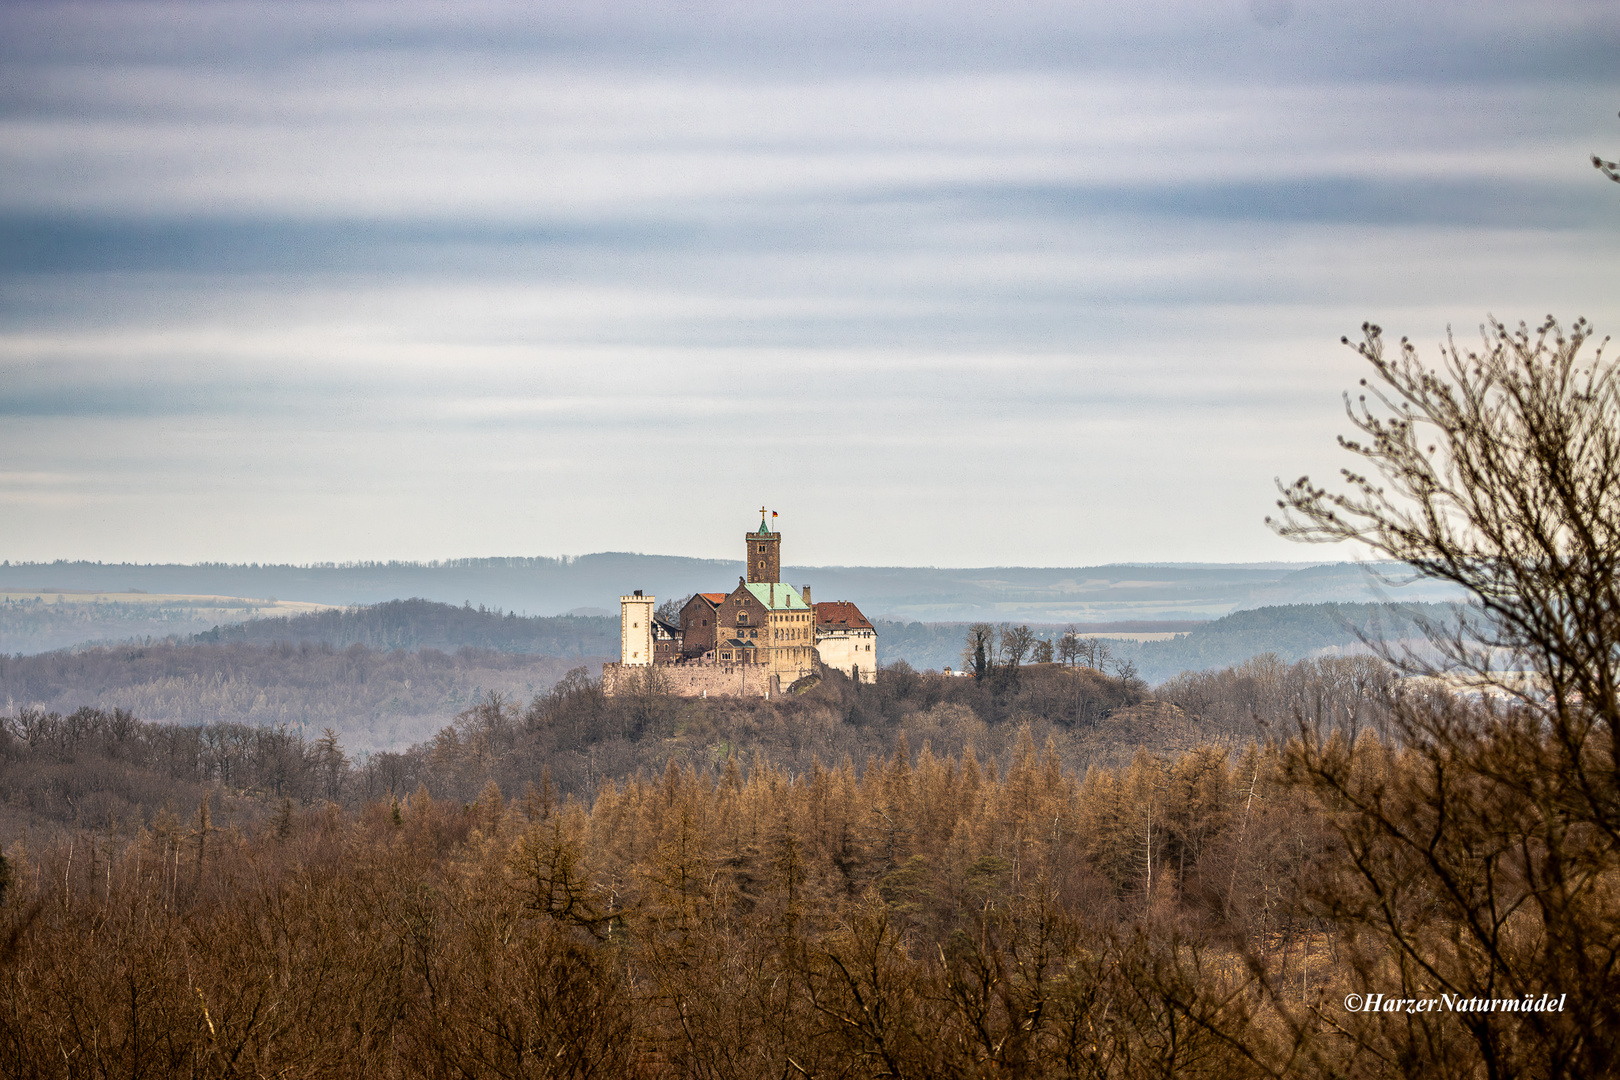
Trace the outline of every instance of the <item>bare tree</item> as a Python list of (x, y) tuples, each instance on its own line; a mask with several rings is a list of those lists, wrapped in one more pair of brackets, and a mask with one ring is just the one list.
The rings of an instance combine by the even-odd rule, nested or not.
[[(1620, 1053), (1620, 944), (1614, 895), (1595, 883), (1620, 878), (1620, 751), (1613, 736), (1620, 711), (1620, 369), (1598, 351), (1581, 356), (1592, 332), (1583, 320), (1564, 331), (1551, 317), (1536, 330), (1488, 322), (1477, 352), (1446, 341), (1438, 368), (1425, 367), (1404, 338), (1396, 357), (1386, 357), (1380, 327), (1365, 324), (1358, 352), (1373, 368), (1366, 392), (1345, 407), (1358, 436), (1339, 440), (1359, 464), (1343, 471), (1344, 490), (1333, 493), (1304, 477), (1282, 488), (1280, 534), (1305, 541), (1352, 541), (1465, 591), (1455, 624), (1427, 628), (1443, 662), (1502, 703), (1398, 699), (1394, 725), (1402, 750), (1367, 736), (1354, 742), (1322, 736), (1304, 724), (1288, 760), (1292, 781), (1319, 797), (1342, 857), (1306, 886), (1317, 913), (1340, 926), (1349, 963), (1365, 986), (1384, 980), (1419, 993), (1528, 999), (1557, 986), (1561, 1011), (1514, 1026), (1423, 1019), (1403, 1028), (1352, 1015), (1344, 1026), (1364, 1050), (1401, 1063), (1404, 1074), (1580, 1075), (1602, 1069)], [(1434, 668), (1400, 655), (1408, 671)]]
[(682, 611), (695, 594), (688, 594), (684, 597), (668, 599), (658, 606), (655, 612), (655, 619), (677, 626), (681, 626)]
[(348, 777), (349, 761), (333, 728), (327, 726), (315, 744), (315, 758), (323, 783), (323, 792), (326, 798), (334, 802), (340, 800), (344, 784)]
[(1004, 624), (1000, 630), (1000, 653), (1002, 661), (1010, 668), (1017, 669), (1028, 655), (1035, 642), (1034, 634), (1027, 624), (1014, 627)]
[(994, 666), (995, 629), (990, 623), (973, 623), (968, 628), (962, 656), (962, 667), (964, 671), (972, 672), (976, 678), (983, 678)]
[(1078, 628), (1072, 624), (1065, 629), (1057, 645), (1057, 655), (1059, 660), (1066, 665), (1072, 665), (1082, 652), (1081, 639), (1078, 634)]
[(1620, 162), (1604, 159), (1594, 154), (1591, 158), (1592, 165), (1601, 171), (1612, 181), (1620, 182)]
[[(1448, 338), (1439, 369), (1427, 369), (1404, 337), (1396, 358), (1386, 357), (1381, 328), (1367, 324), (1358, 351), (1374, 369), (1374, 380), (1353, 404), (1346, 396), (1347, 414), (1361, 437), (1339, 440), (1367, 471), (1341, 470), (1348, 490), (1334, 494), (1303, 477), (1282, 489), (1283, 519), (1267, 521), (1284, 536), (1309, 542), (1353, 540), (1424, 575), (1459, 586), (1471, 600), (1453, 627), (1428, 627), (1444, 662), (1539, 708), (1543, 692), (1551, 709), (1608, 719), (1620, 714), (1620, 369), (1601, 355), (1579, 356), (1592, 331), (1581, 319), (1565, 334), (1550, 317), (1540, 328), (1511, 330), (1493, 319), (1482, 331), (1482, 351), (1465, 351)], [(1524, 680), (1503, 674), (1527, 664), (1539, 677), (1532, 694)]]
[(1107, 641), (1097, 638), (1080, 638), (1077, 643), (1076, 656), (1088, 666), (1100, 672), (1104, 671), (1112, 659), (1111, 649)]

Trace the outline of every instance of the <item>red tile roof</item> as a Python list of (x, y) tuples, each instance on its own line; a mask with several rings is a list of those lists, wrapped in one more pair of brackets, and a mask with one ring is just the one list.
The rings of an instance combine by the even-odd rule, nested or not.
[(859, 629), (872, 629), (871, 624), (852, 601), (832, 601), (814, 603), (817, 628), (836, 629), (840, 628)]
[(724, 593), (699, 593), (698, 596), (706, 600), (713, 605), (717, 606), (724, 602), (728, 594)]

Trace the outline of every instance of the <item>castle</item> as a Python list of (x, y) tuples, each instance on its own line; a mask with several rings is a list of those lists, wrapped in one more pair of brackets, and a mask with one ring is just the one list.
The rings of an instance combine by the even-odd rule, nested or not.
[(608, 694), (623, 692), (626, 678), (653, 669), (669, 691), (684, 696), (768, 696), (831, 667), (867, 683), (875, 681), (877, 632), (852, 601), (812, 602), (810, 585), (795, 589), (781, 581), (781, 532), (772, 531), (763, 507), (759, 529), (744, 534), (746, 573), (731, 592), (696, 593), (682, 606), (678, 624), (656, 618), (656, 597), (638, 591), (621, 597), (621, 660), (603, 667), (603, 687)]

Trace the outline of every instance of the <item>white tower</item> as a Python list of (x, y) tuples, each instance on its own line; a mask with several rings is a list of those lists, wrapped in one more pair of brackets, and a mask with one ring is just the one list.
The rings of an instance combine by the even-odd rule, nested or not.
[(650, 666), (653, 662), (653, 641), (652, 622), (656, 597), (643, 595), (641, 590), (636, 590), (633, 595), (621, 596), (621, 664), (625, 666)]

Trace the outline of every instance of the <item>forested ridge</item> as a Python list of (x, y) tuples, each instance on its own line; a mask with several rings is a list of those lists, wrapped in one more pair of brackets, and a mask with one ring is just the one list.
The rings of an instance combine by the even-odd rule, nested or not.
[(434, 649), (449, 652), (466, 647), (509, 653), (578, 659), (606, 656), (619, 650), (618, 618), (595, 616), (533, 617), (466, 604), (458, 606), (414, 598), (289, 616), (256, 619), (218, 627), (192, 636), (192, 642), (264, 644), (312, 642), (342, 648), (356, 644), (380, 651)]
[(0, 655), (29, 654), (96, 643), (182, 639), (220, 624), (222, 620), (250, 620), (272, 609), (255, 601), (212, 598), (110, 600), (37, 596), (0, 596)]
[(1454, 605), (1430, 603), (1404, 604), (1325, 603), (1273, 606), (1237, 611), (1191, 629), (1187, 634), (1168, 640), (1116, 643), (1113, 648), (1117, 657), (1134, 660), (1142, 677), (1155, 682), (1184, 672), (1223, 668), (1262, 654), (1273, 653), (1286, 660), (1368, 651), (1366, 642), (1390, 646), (1399, 652), (1403, 643), (1426, 644), (1425, 625), (1444, 628), (1455, 620)]
[[(1234, 665), (1269, 652), (1288, 660), (1367, 651), (1366, 642), (1423, 641), (1422, 624), (1444, 626), (1455, 618), (1452, 604), (1319, 603), (1259, 607), (1201, 621), (1169, 620), (1105, 624), (1029, 624), (1036, 640), (1056, 641), (1069, 632), (1107, 639), (1112, 657), (1135, 664), (1139, 676), (1155, 683), (1187, 671), (1211, 670)], [(963, 636), (970, 623), (905, 623), (876, 620), (882, 659), (904, 659), (917, 669), (963, 669)], [(1144, 633), (1174, 633), (1173, 639), (1140, 641), (1114, 635)]]
[[(331, 800), (354, 810), (368, 800), (404, 796), (423, 784), (435, 798), (470, 802), (490, 779), (514, 791), (548, 771), (557, 790), (589, 799), (602, 779), (662, 770), (670, 760), (697, 765), (761, 756), (798, 773), (820, 760), (888, 755), (901, 737), (974, 747), (985, 756), (1002, 754), (1021, 723), (1055, 736), (1077, 768), (1082, 755), (1116, 752), (1116, 743), (1141, 737), (1130, 725), (1133, 707), (1143, 705), (1143, 687), (1085, 669), (1028, 668), (982, 682), (918, 674), (902, 664), (883, 671), (876, 686), (860, 687), (832, 672), (812, 692), (775, 699), (677, 699), (653, 685), (638, 693), (608, 698), (586, 668), (573, 669), (543, 692), (528, 696), (490, 692), (466, 704), (452, 720), (406, 749), (350, 754), (336, 732), (227, 722), (180, 726), (145, 722), (129, 711), (82, 708), (67, 713), (28, 708), (0, 720), (5, 750), (3, 806), (14, 830), (56, 824), (102, 828), (149, 823), (158, 806), (147, 798), (95, 796), (96, 783), (156, 775), (152, 784), (214, 785), (241, 798), (246, 813), (255, 799)], [(353, 646), (329, 654), (333, 663), (377, 663), (409, 654), (378, 655)], [(1207, 736), (1225, 740), (1245, 737), (1254, 729), (1238, 716)]]
[[(253, 726), (287, 726), (312, 738), (329, 726), (352, 751), (398, 751), (429, 738), (454, 716), (491, 691), (526, 702), (577, 665), (590, 669), (617, 655), (617, 620), (591, 617), (528, 618), (490, 609), (442, 604), (416, 599), (221, 625), (193, 637), (85, 647), (26, 656), (0, 656), (0, 708), (13, 714), (25, 708), (68, 714), (83, 706), (104, 710), (122, 709), (146, 720), (191, 725), (228, 722)], [(1376, 637), (1390, 622), (1380, 607), (1322, 605), (1241, 612), (1207, 624), (1184, 623), (1081, 627), (1091, 632), (1165, 626), (1192, 631), (1171, 642), (1113, 642), (1110, 669), (1132, 662), (1141, 678), (1159, 682), (1184, 670), (1229, 665), (1269, 651), (1289, 660), (1321, 651), (1361, 649), (1354, 635), (1362, 629)], [(880, 624), (879, 660), (890, 665), (912, 658), (911, 668), (961, 666), (965, 626), (958, 624)], [(1065, 627), (1035, 627), (1036, 637), (1057, 640)], [(38, 607), (54, 618), (75, 605), (48, 604)]]
[[(527, 617), (497, 610), (411, 599), (289, 616), (257, 618), (195, 634), (190, 640), (203, 643), (322, 643), (342, 648), (356, 643), (380, 650), (432, 648), (450, 652), (462, 647), (569, 658), (616, 655), (619, 643), (617, 618), (596, 616)], [(1135, 660), (1143, 677), (1156, 681), (1184, 672), (1229, 666), (1266, 652), (1297, 660), (1323, 651), (1357, 649), (1362, 641), (1422, 637), (1414, 619), (1443, 624), (1451, 617), (1451, 607), (1438, 604), (1347, 604), (1327, 603), (1264, 607), (1236, 612), (1208, 621), (1170, 620), (1085, 624), (1037, 624), (1034, 629), (1038, 638), (1055, 639), (1070, 629), (1107, 638), (1111, 633), (1169, 632), (1181, 635), (1171, 641), (1119, 641), (1114, 653)], [(879, 648), (883, 662), (903, 660), (918, 670), (960, 668), (965, 623), (907, 623), (878, 619)]]
[(449, 719), (491, 691), (527, 698), (553, 684), (574, 663), (562, 658), (511, 654), (484, 649), (380, 651), (356, 644), (339, 649), (325, 643), (187, 644), (165, 641), (154, 644), (107, 646), (0, 659), (0, 708), (14, 715), (21, 711), (72, 713), (83, 707), (108, 712), (120, 708), (144, 719), (188, 726), (236, 723), (250, 727), (290, 727), (312, 737), (328, 726), (338, 731), (348, 746), (370, 749), (400, 749), (428, 737)]

